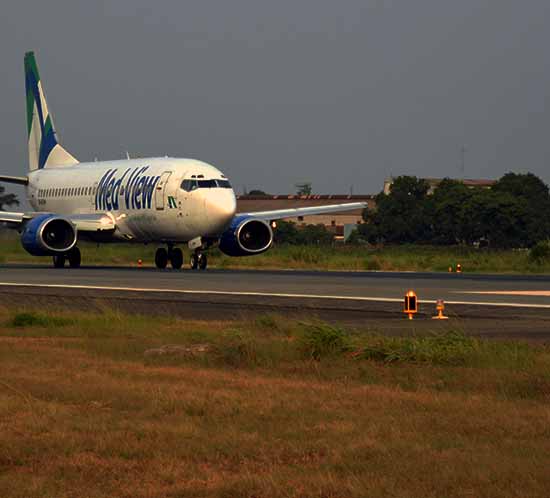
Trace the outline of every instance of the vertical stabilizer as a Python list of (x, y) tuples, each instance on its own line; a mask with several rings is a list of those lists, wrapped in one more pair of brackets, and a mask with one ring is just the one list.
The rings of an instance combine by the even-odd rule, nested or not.
[(64, 166), (77, 164), (79, 160), (75, 158), (58, 143), (57, 137), (52, 117), (49, 113), (45, 96), (42, 87), (34, 53), (29, 51), (25, 56), (24, 64), (25, 70), (27, 120), (29, 159), (29, 167), (31, 171), (45, 167)]

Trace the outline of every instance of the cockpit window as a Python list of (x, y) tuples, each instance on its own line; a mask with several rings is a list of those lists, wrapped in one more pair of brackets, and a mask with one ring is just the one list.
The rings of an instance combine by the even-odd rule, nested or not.
[(195, 190), (198, 188), (231, 188), (231, 183), (227, 180), (216, 179), (204, 180), (187, 179), (182, 181), (181, 188), (184, 190), (190, 192)]
[(198, 184), (196, 180), (187, 179), (182, 182), (181, 187), (184, 190), (189, 192), (194, 190), (198, 188)]
[(213, 188), (217, 187), (216, 181), (214, 180), (198, 180), (199, 189), (200, 188)]

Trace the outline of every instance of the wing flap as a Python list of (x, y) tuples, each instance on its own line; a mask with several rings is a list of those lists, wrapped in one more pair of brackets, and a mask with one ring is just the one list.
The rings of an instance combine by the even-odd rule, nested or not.
[[(107, 213), (99, 213), (95, 214), (81, 214), (65, 216), (58, 215), (69, 220), (75, 225), (78, 231), (86, 232), (113, 231), (116, 229), (116, 223), (114, 217)], [(19, 212), (6, 212), (0, 211), (0, 223), (6, 223), (11, 225), (15, 228), (21, 225), (35, 217), (40, 215), (49, 214), (56, 217), (56, 213), (32, 212), (23, 213)]]
[(114, 218), (111, 214), (105, 213), (98, 213), (96, 214), (90, 214), (70, 215), (65, 218), (69, 219), (74, 224), (79, 232), (115, 231), (116, 227), (116, 223)]
[(29, 182), (28, 177), (24, 177), (6, 176), (0, 175), (0, 182), (10, 183), (14, 184), (23, 185), (28, 185)]
[(302, 216), (308, 216), (322, 214), (327, 214), (337, 212), (343, 212), (367, 208), (367, 203), (359, 202), (355, 203), (349, 203), (332, 205), (318, 206), (299, 208), (293, 208), (277, 210), (245, 213), (238, 213), (237, 216), (251, 216), (266, 221), (270, 221), (288, 218), (292, 218)]
[(8, 212), (0, 211), (0, 222), (19, 225), (26, 219), (25, 217), (26, 213), (12, 212)]

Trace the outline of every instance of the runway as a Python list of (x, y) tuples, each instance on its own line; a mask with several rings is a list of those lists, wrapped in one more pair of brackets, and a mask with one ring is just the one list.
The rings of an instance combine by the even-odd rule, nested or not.
[(189, 271), (158, 270), (149, 268), (83, 267), (76, 270), (30, 265), (0, 265), (0, 296), (5, 304), (82, 307), (107, 305), (145, 313), (174, 314), (195, 318), (226, 319), (265, 312), (280, 312), (366, 325), (398, 332), (411, 325), (403, 325), (401, 305), (405, 292), (411, 288), (417, 293), (420, 304), (419, 320), (415, 320), (416, 327), (441, 327), (429, 319), (434, 312), (434, 302), (442, 298), (453, 321), (478, 333), (500, 336), (516, 335), (550, 340), (550, 276), (484, 275), (416, 273), (225, 270)]

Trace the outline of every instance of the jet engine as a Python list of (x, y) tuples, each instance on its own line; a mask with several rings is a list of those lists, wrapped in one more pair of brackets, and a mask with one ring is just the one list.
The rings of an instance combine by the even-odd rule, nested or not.
[(222, 235), (220, 239), (219, 246), (220, 250), (227, 255), (232, 256), (248, 256), (262, 253), (269, 249), (273, 240), (273, 233), (271, 227), (266, 221), (252, 217), (244, 216), (233, 218), (230, 226)]
[(77, 243), (77, 232), (76, 228), (68, 219), (50, 214), (45, 214), (36, 217), (27, 222), (21, 236), (21, 241), (22, 245), (26, 251), (35, 256), (41, 256), (52, 255), (69, 251)]

